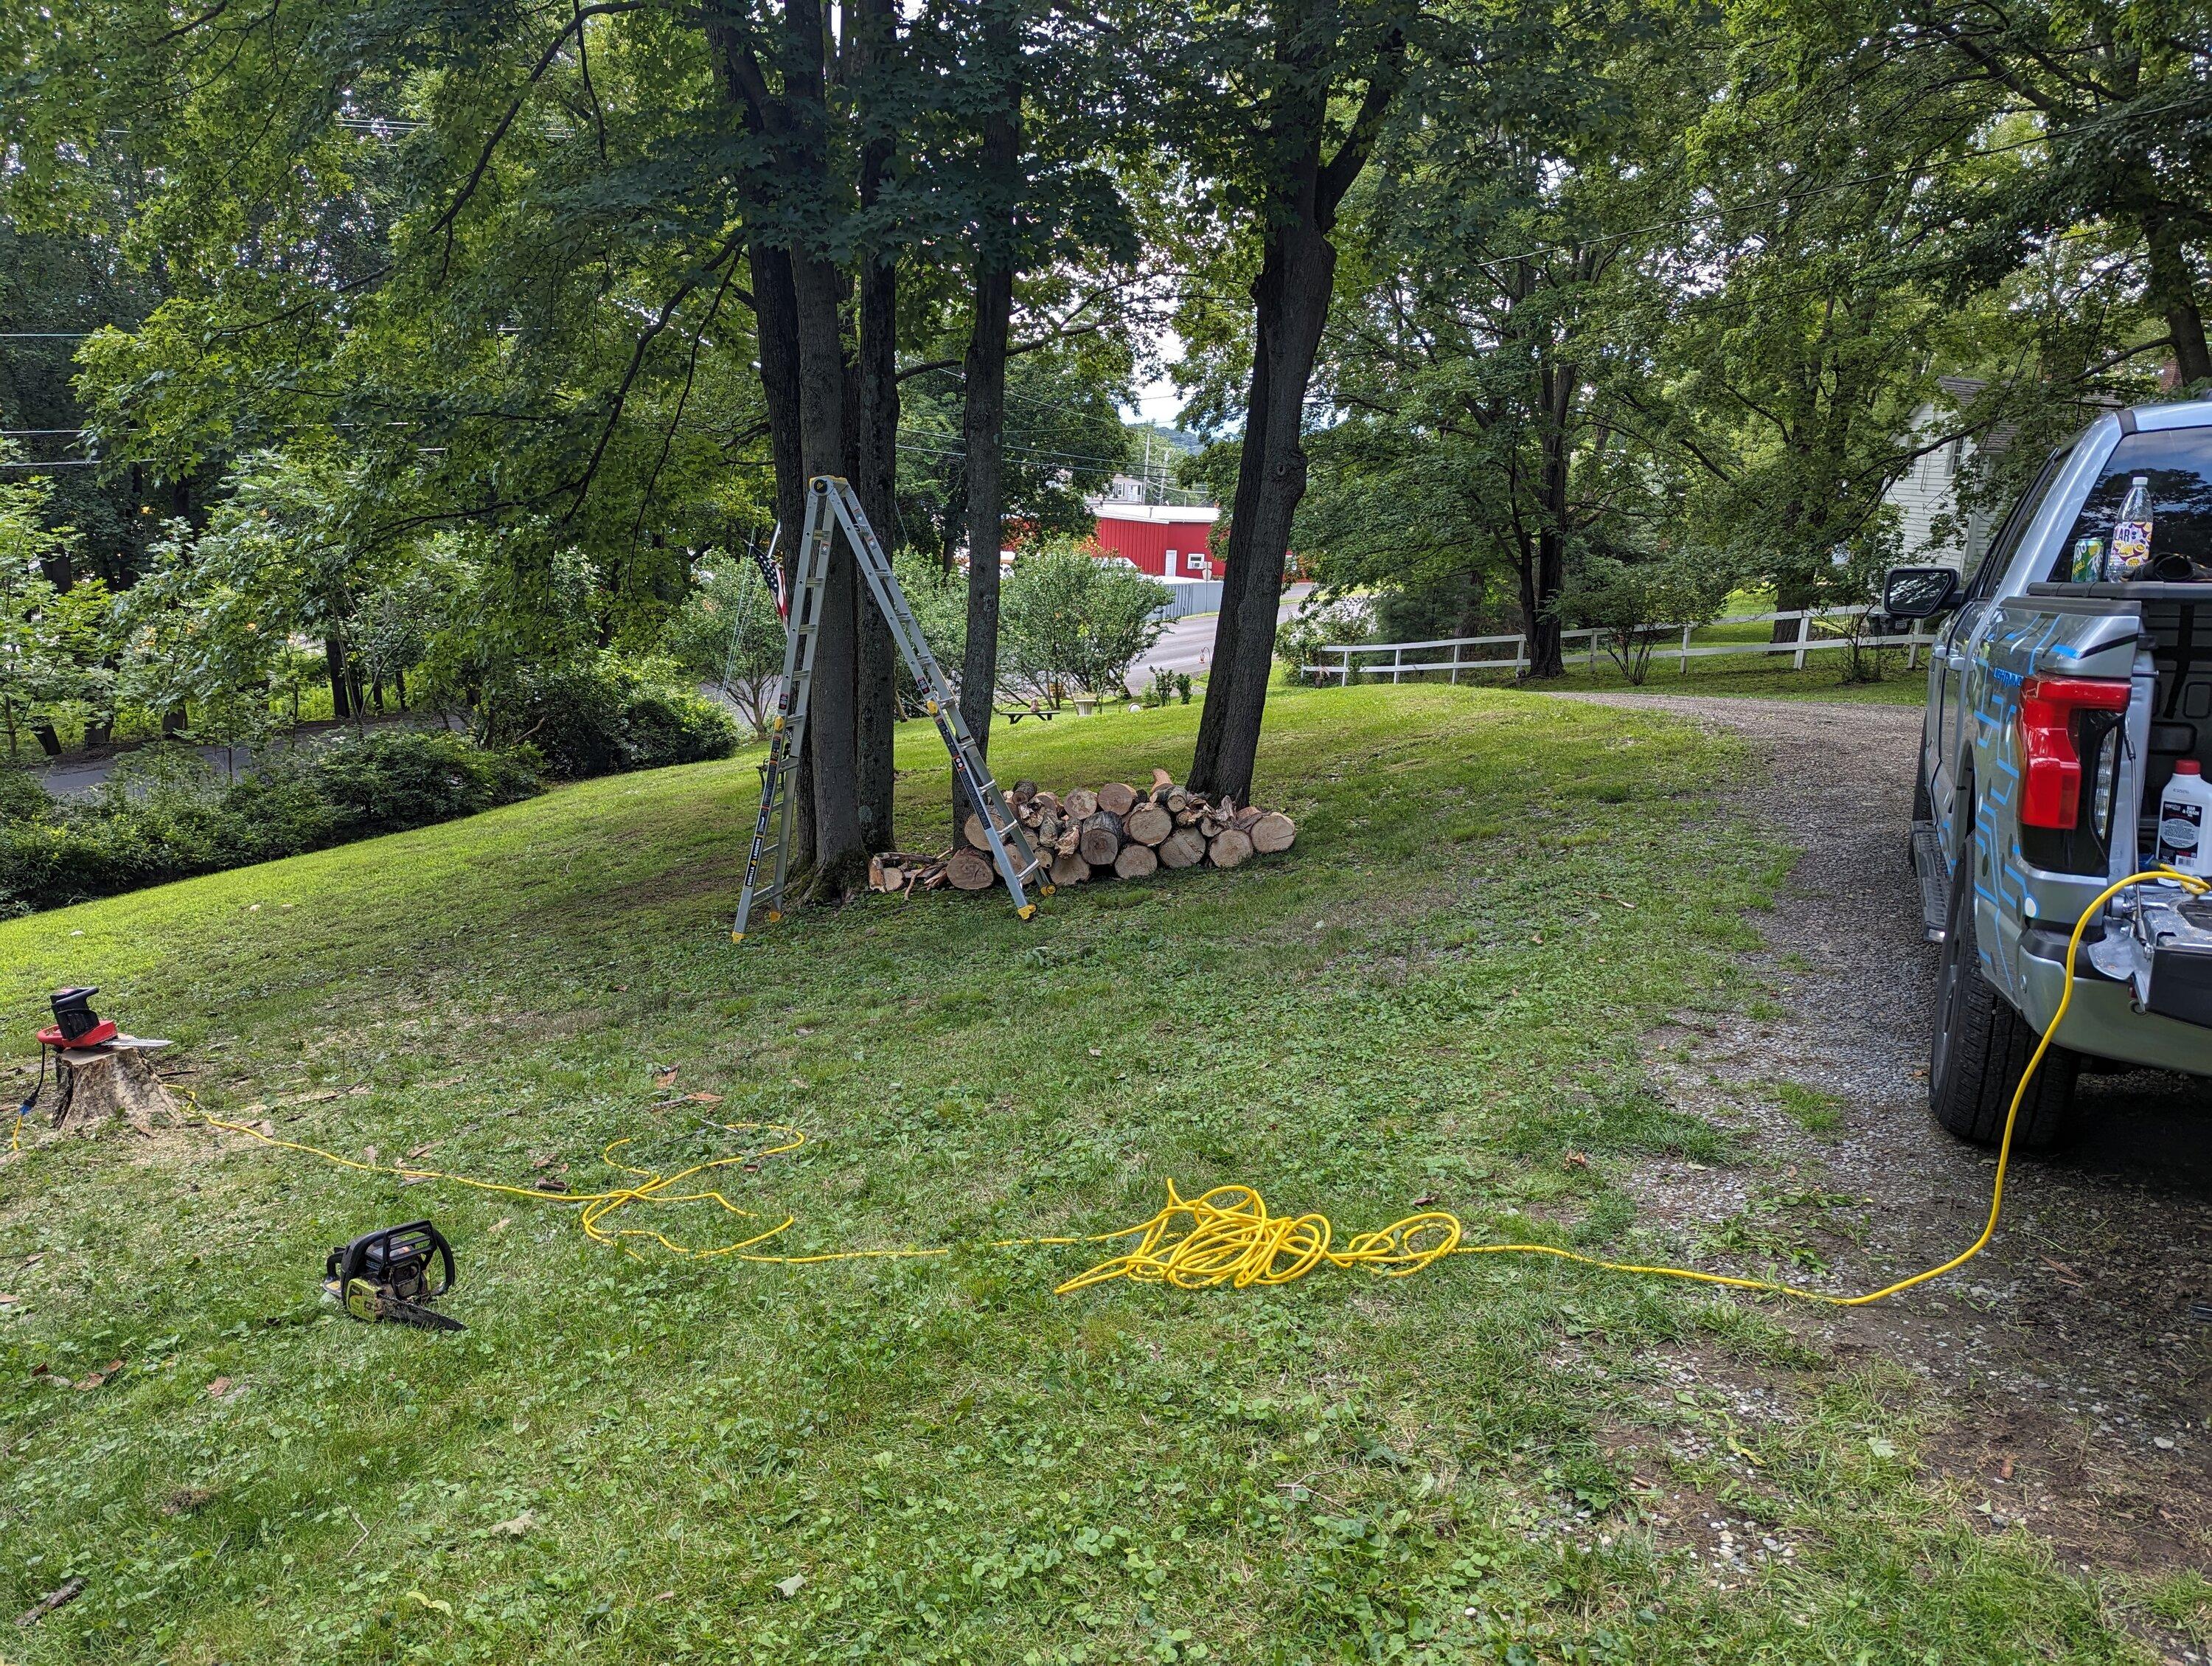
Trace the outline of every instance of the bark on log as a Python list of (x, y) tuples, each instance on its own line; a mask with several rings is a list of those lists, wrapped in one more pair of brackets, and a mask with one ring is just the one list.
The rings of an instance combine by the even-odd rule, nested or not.
[(1122, 843), (1122, 824), (1118, 817), (1102, 809), (1084, 820), (1079, 830), (1079, 850), (1083, 858), (1095, 866), (1108, 866), (1113, 863), (1119, 853)]
[(1124, 830), (1127, 839), (1142, 846), (1158, 846), (1173, 831), (1174, 821), (1170, 813), (1158, 805), (1146, 803), (1137, 806), (1125, 818)]
[(1036, 797), (1038, 789), (1034, 781), (1024, 779), (1016, 782), (1012, 793), (1012, 801), (1018, 806), (1026, 805)]
[(1262, 814), (1248, 831), (1255, 854), (1273, 854), (1288, 849), (1294, 842), (1296, 832), (1295, 824), (1291, 818), (1283, 813), (1272, 812)]
[(1103, 786), (1097, 793), (1098, 809), (1118, 817), (1126, 816), (1136, 803), (1138, 795), (1133, 788), (1126, 783), (1112, 782)]
[(1058, 854), (1071, 855), (1076, 854), (1079, 846), (1080, 825), (1071, 822), (1063, 825), (1059, 837), (1054, 842), (1054, 848)]
[(1230, 825), (1237, 831), (1249, 833), (1265, 812), (1253, 807), (1248, 806), (1237, 812), (1231, 818)]
[(1091, 877), (1091, 865), (1076, 854), (1060, 854), (1054, 857), (1049, 870), (1050, 881), (1057, 887), (1087, 882)]
[(1209, 856), (1215, 866), (1225, 869), (1237, 867), (1253, 854), (1253, 843), (1248, 834), (1232, 828), (1218, 834), (1211, 842), (1208, 848)]
[(1086, 788), (1079, 787), (1071, 790), (1062, 800), (1062, 809), (1066, 818), (1079, 823), (1099, 810), (1098, 795)]
[(1179, 815), (1186, 810), (1189, 802), (1189, 794), (1181, 787), (1170, 787), (1162, 800), (1167, 809)]
[(978, 891), (988, 889), (995, 882), (996, 873), (991, 859), (973, 848), (963, 848), (954, 852), (945, 861), (945, 877), (953, 886), (963, 891)]
[(1059, 795), (1048, 790), (1040, 790), (1035, 796), (1031, 803), (1041, 812), (1057, 812), (1062, 807), (1062, 800)]
[(1150, 877), (1159, 866), (1158, 858), (1150, 846), (1138, 842), (1124, 845), (1114, 862), (1114, 873), (1122, 879), (1133, 879)]
[(142, 1134), (151, 1135), (157, 1117), (173, 1126), (182, 1126), (182, 1115), (154, 1069), (153, 1050), (125, 1043), (56, 1053), (57, 1078), (63, 1085), (57, 1101), (53, 1125), (60, 1132), (90, 1134), (112, 1119), (121, 1116)]
[(1194, 866), (1203, 860), (1206, 854), (1206, 840), (1194, 828), (1182, 827), (1177, 829), (1158, 847), (1157, 854), (1161, 865), (1172, 869), (1180, 869)]
[(1152, 771), (1153, 781), (1153, 790), (1157, 793), (1165, 792), (1172, 789), (1174, 786), (1173, 777), (1168, 770), (1155, 765)]
[(1061, 832), (1062, 824), (1057, 811), (1048, 808), (1038, 815), (1035, 825), (1037, 844), (1049, 847), (1056, 842)]

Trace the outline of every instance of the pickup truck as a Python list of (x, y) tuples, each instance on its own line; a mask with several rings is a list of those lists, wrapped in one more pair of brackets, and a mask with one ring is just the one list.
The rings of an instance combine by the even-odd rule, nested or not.
[[(1893, 569), (1885, 576), (1883, 610), (1893, 618), (1942, 618), (1930, 665), (1910, 841), (1928, 935), (1942, 944), (1929, 1076), (1931, 1110), (1944, 1128), (1980, 1144), (1998, 1140), (2021, 1074), (2060, 1003), (2069, 936), (2100, 891), (2153, 862), (2160, 796), (2179, 759), (2196, 758), (2212, 772), (2212, 401), (2148, 406), (2104, 415), (2052, 453), (2007, 516), (1972, 574), (1937, 566)], [(2069, 1133), (2078, 1073), (2144, 1067), (2212, 1075), (2212, 897), (2193, 899), (2175, 885), (2144, 885), (2109, 901), (2086, 928), (2066, 1016), (2020, 1110), (2014, 1144), (2049, 1147)], [(2075, 551), (2081, 539), (2108, 540), (2134, 478), (2147, 478), (2154, 511), (2149, 579), (2136, 581), (2075, 581)]]

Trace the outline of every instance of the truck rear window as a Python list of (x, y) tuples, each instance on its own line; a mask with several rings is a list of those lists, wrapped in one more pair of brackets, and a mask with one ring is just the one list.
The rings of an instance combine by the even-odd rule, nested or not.
[[(2059, 545), (2051, 577), (2062, 581), (2069, 576), (2070, 554), (2077, 540), (2087, 536), (2108, 538), (2134, 477), (2146, 477), (2152, 502), (2153, 533), (2150, 554), (2154, 566), (2166, 557), (2179, 556), (2193, 564), (2197, 574), (2212, 574), (2212, 427), (2157, 431), (2139, 431), (2122, 437), (2067, 536)], [(2191, 572), (2160, 570), (2156, 576), (2189, 578)]]

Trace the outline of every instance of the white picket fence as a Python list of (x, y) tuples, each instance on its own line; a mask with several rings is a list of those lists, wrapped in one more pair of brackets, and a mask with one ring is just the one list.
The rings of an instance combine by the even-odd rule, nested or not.
[[(1322, 652), (1340, 656), (1337, 665), (1311, 665), (1304, 669), (1319, 680), (1334, 677), (1345, 684), (1353, 673), (1398, 682), (1407, 673), (1447, 672), (1455, 684), (1459, 672), (1526, 669), (1529, 664), (1526, 634), (1379, 644), (1326, 645)], [(1654, 638), (1680, 633), (1679, 646), (1653, 645), (1650, 658), (1654, 662), (1674, 660), (1686, 676), (1692, 659), (1737, 655), (1790, 656), (1793, 670), (1803, 670), (1808, 654), (1847, 648), (1848, 634), (1826, 623), (1852, 618), (1869, 610), (1862, 606), (1841, 609), (1803, 610), (1734, 617), (1711, 623), (1738, 624), (1796, 621), (1795, 640), (1692, 644), (1692, 633), (1706, 626), (1662, 624), (1650, 627)], [(1916, 623), (1910, 634), (1866, 639), (1865, 646), (1906, 649), (1908, 667), (1917, 668), (1920, 652), (1935, 640)], [(1598, 666), (1608, 631), (1598, 627), (1562, 631), (1563, 649), (1580, 641), (1591, 670)], [(1510, 645), (1510, 658), (1464, 658), (1464, 650)], [(1354, 656), (1389, 656), (1387, 663), (1354, 665)], [(1449, 649), (1451, 659), (1406, 659), (1408, 654), (1430, 655)]]

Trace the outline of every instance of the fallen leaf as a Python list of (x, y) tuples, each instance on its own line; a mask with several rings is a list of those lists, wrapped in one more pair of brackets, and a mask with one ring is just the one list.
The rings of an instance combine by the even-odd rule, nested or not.
[(94, 1371), (73, 1385), (81, 1392), (97, 1389), (113, 1377), (122, 1369), (123, 1361), (115, 1359), (100, 1371)]
[(1531, 934), (1528, 940), (1531, 944), (1541, 945), (1544, 940), (1542, 933), (1539, 932)]
[(410, 1590), (406, 1594), (409, 1598), (419, 1603), (426, 1608), (441, 1612), (450, 1618), (454, 1612), (450, 1603), (442, 1600), (430, 1598), (418, 1590)]
[(558, 1177), (544, 1177), (535, 1182), (535, 1189), (548, 1193), (566, 1193), (568, 1189), (567, 1183)]
[(1103, 1057), (1103, 1049), (1098, 1048), (1089, 1048), (1088, 1052), (1090, 1056), (1096, 1057)]
[(33, 1366), (30, 1374), (33, 1376), (46, 1375), (51, 1373), (52, 1366), (48, 1364), (41, 1363)]
[(492, 1534), (513, 1537), (521, 1537), (536, 1526), (535, 1511), (526, 1509), (515, 1517), (494, 1523), (488, 1530)]
[(659, 1602), (673, 1601), (677, 1594), (673, 1590), (660, 1592), (656, 1594), (653, 1600)]
[(226, 1376), (218, 1376), (207, 1385), (206, 1393), (211, 1397), (221, 1398), (232, 1388), (232, 1379)]
[(1436, 1194), (1425, 1193), (1413, 1201), (1409, 1207), (1415, 1209), (1421, 1209), (1431, 1207), (1438, 1201)]
[(347, 1093), (351, 1096), (362, 1096), (370, 1093), (372, 1090), (368, 1084), (362, 1083), (355, 1085), (347, 1090)]
[(418, 1146), (408, 1151), (405, 1154), (407, 1158), (411, 1160), (422, 1157), (435, 1147), (441, 1141), (432, 1140)]
[(511, 1218), (502, 1217), (492, 1225), (489, 1230), (490, 1233), (496, 1234), (504, 1231), (511, 1223)]
[(654, 1084), (657, 1087), (666, 1088), (674, 1085), (678, 1073), (678, 1068), (672, 1067), (654, 1075)]
[(1897, 1456), (1897, 1449), (1893, 1442), (1881, 1437), (1869, 1437), (1866, 1442), (1868, 1449), (1872, 1456), (1878, 1459), (1890, 1459)]
[(541, 1170), (549, 1167), (556, 1160), (557, 1153), (548, 1152), (532, 1159), (531, 1165), (533, 1170)]
[(804, 1574), (794, 1574), (775, 1583), (775, 1588), (781, 1596), (787, 1599), (793, 1598), (806, 1582)]
[(2014, 1458), (2008, 1455), (2002, 1462), (1998, 1479), (2006, 1481), (2011, 1481), (2014, 1474)]
[(16, 1295), (10, 1293), (0, 1292), (0, 1305), (9, 1305), (17, 1304), (21, 1298)]
[(377, 1147), (372, 1145), (365, 1147), (363, 1151), (363, 1161), (373, 1166), (380, 1163), (380, 1154)]
[(690, 1102), (705, 1104), (718, 1104), (723, 1102), (722, 1096), (708, 1091), (693, 1091), (684, 1097)]
[(1570, 1150), (1565, 1158), (1566, 1166), (1571, 1169), (1587, 1169), (1589, 1165), (1589, 1159), (1586, 1155), (1577, 1151)]

